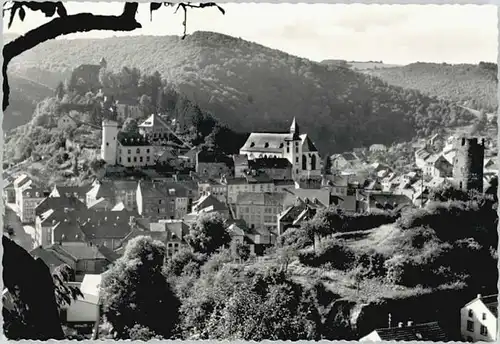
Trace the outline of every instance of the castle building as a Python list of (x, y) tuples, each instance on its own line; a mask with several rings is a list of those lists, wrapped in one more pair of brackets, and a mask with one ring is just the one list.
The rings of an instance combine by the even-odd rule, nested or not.
[(102, 134), (101, 157), (108, 165), (120, 165), (126, 167), (142, 167), (155, 165), (155, 151), (154, 146), (150, 143), (148, 139), (140, 135), (126, 134), (119, 131), (118, 122), (105, 119), (102, 123)]
[(301, 134), (295, 117), (290, 127), (289, 133), (251, 133), (246, 142), (240, 150), (240, 155), (247, 155), (249, 160), (261, 158), (286, 158), (292, 166), (292, 179), (316, 177), (321, 175), (321, 159), (318, 150), (310, 139), (307, 134)]
[(485, 144), (483, 139), (480, 143), (477, 138), (470, 138), (460, 137), (455, 140), (454, 147), (456, 152), (453, 163), (453, 179), (458, 188), (465, 191), (476, 190), (482, 192), (483, 190), (483, 181), (484, 165), (483, 167)]

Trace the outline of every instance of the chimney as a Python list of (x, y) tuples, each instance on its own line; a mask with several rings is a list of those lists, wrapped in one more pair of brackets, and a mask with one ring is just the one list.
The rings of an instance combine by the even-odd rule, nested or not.
[(403, 328), (404, 326), (403, 322), (399, 322), (398, 325), (399, 328)]
[(409, 327), (413, 326), (413, 321), (408, 321), (407, 324), (408, 328)]
[(392, 316), (390, 312), (388, 315), (388, 328), (391, 328), (392, 324)]
[(481, 294), (477, 294), (477, 299), (481, 299), (482, 295)]

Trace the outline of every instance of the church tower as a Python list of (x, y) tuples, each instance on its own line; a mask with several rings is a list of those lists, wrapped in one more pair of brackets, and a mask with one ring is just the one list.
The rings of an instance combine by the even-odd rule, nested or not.
[(107, 120), (103, 120), (102, 125), (102, 134), (101, 155), (101, 159), (105, 161), (108, 165), (116, 165), (117, 155), (117, 148), (118, 124), (116, 121)]
[(301, 164), (302, 148), (300, 136), (300, 132), (298, 124), (294, 116), (292, 123), (290, 127), (290, 135), (285, 141), (284, 153), (284, 157), (288, 159), (292, 165), (292, 177), (295, 181), (300, 175), (301, 171)]

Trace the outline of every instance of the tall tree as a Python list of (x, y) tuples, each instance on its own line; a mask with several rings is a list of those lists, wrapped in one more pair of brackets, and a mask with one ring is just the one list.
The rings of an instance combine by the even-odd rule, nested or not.
[(211, 254), (220, 248), (229, 244), (232, 239), (226, 229), (225, 222), (221, 215), (218, 213), (213, 212), (200, 215), (191, 227), (190, 232), (186, 238), (186, 240), (195, 252), (198, 252), (207, 254)]
[(172, 291), (163, 271), (166, 251), (165, 245), (146, 236), (141, 236), (131, 240), (127, 245), (124, 254), (108, 271), (104, 273), (101, 285), (104, 315), (111, 324), (119, 339), (129, 339), (137, 324), (147, 332), (166, 338), (170, 337), (178, 318), (178, 312), (179, 302)]

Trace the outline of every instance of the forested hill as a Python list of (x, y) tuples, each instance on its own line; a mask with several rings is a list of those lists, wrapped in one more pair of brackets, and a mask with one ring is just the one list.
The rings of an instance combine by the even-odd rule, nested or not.
[(183, 94), (205, 109), (209, 110), (221, 121), (237, 131), (287, 130), (294, 115), (304, 131), (309, 133), (321, 151), (331, 153), (376, 143), (390, 144), (395, 141), (412, 139), (416, 134), (428, 134), (445, 126), (462, 124), (472, 116), (448, 101), (431, 98), (415, 91), (389, 85), (379, 79), (339, 66), (326, 66), (240, 39), (216, 33), (206, 32), (196, 32), (182, 40), (176, 36), (137, 36), (102, 39), (72, 40), (54, 40), (43, 44), (13, 60), (13, 68), (39, 67), (45, 69), (64, 72), (81, 64), (89, 63), (96, 64), (104, 56), (110, 69), (118, 70), (125, 66), (133, 66), (145, 72), (158, 71)]
[(477, 65), (465, 64), (452, 65), (448, 64), (420, 63), (416, 63), (400, 67), (377, 69), (370, 70), (369, 73), (381, 78), (389, 84), (418, 90), (425, 94), (437, 96), (444, 99), (448, 99), (462, 102), (473, 108), (480, 109), (490, 112), (496, 112), (497, 102), (497, 68), (496, 64), (482, 62)]

